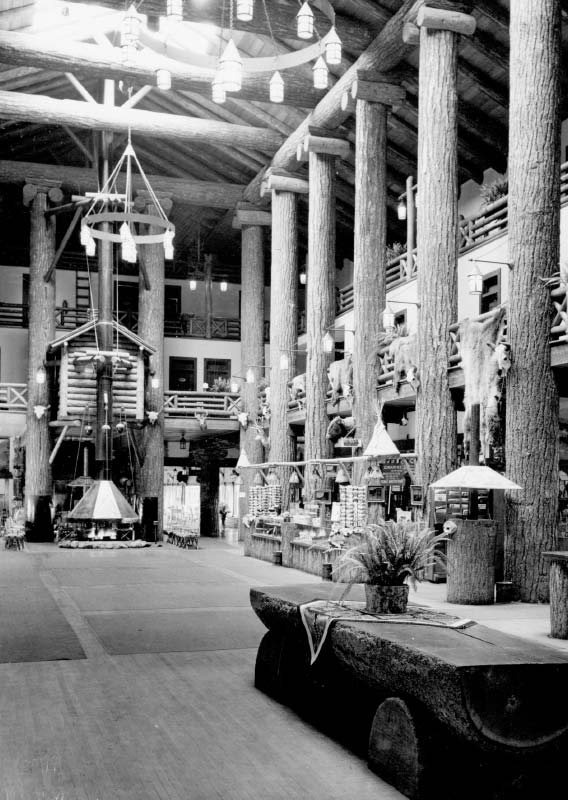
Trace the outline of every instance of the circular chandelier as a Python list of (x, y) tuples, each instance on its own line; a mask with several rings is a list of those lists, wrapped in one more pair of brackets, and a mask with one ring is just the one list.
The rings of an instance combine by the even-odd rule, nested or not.
[[(137, 63), (140, 48), (145, 47), (166, 58), (156, 71), (157, 87), (166, 90), (171, 87), (171, 73), (167, 66), (167, 59), (185, 63), (207, 71), (212, 77), (212, 99), (218, 103), (224, 103), (227, 94), (241, 90), (243, 76), (251, 73), (272, 72), (269, 84), (270, 102), (284, 102), (285, 83), (281, 73), (286, 70), (313, 61), (313, 84), (315, 89), (327, 89), (329, 74), (328, 66), (341, 64), (342, 52), (341, 41), (335, 29), (335, 12), (329, 0), (298, 0), (299, 10), (295, 18), (297, 37), (305, 41), (315, 38), (315, 42), (299, 50), (268, 57), (242, 57), (233, 38), (234, 19), (244, 22), (253, 20), (255, 0), (222, 0), (222, 19), (219, 52), (216, 57), (196, 53), (187, 46), (183, 25), (183, 0), (167, 0), (166, 20), (177, 25), (170, 26), (166, 35), (153, 32), (142, 26), (142, 19), (132, 3), (122, 21), (121, 34), (122, 62), (129, 67)], [(318, 9), (329, 22), (331, 27), (322, 38), (316, 27), (312, 7)], [(266, 0), (260, 0), (266, 20), (268, 32), (275, 50), (277, 49), (268, 12)], [(229, 17), (228, 27), (223, 24), (226, 9)], [(228, 35), (226, 42), (223, 37), (224, 30)]]
[[(163, 244), (165, 258), (171, 260), (174, 256), (173, 240), (175, 233), (175, 227), (168, 219), (140, 164), (132, 145), (129, 131), (127, 146), (101, 190), (87, 195), (92, 201), (81, 223), (80, 242), (85, 248), (86, 256), (94, 256), (96, 252), (96, 239), (121, 244), (121, 258), (128, 263), (137, 263), (137, 245), (154, 244)], [(134, 165), (137, 169), (155, 210), (152, 214), (135, 213), (133, 209), (134, 205), (132, 178)], [(159, 232), (146, 233), (136, 232), (135, 223), (151, 226)], [(122, 167), (125, 166), (125, 191), (121, 191), (119, 184)]]

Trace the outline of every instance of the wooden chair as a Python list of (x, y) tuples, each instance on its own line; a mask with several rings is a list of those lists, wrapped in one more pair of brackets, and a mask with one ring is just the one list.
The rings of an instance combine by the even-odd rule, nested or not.
[(11, 519), (7, 519), (4, 526), (4, 548), (7, 549), (18, 549), (16, 550), (24, 549), (25, 541), (25, 526), (22, 525), (15, 522)]

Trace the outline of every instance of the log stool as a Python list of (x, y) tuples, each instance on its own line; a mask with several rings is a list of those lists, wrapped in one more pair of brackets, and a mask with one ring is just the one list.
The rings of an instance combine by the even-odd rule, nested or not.
[(546, 561), (550, 561), (550, 606), (551, 634), (552, 638), (568, 639), (568, 551), (551, 551), (542, 553)]

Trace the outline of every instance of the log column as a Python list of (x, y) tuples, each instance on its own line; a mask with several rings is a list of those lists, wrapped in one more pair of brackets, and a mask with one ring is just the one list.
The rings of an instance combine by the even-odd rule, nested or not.
[[(309, 133), (304, 140), (304, 151), (309, 154), (308, 266), (306, 294), (306, 317), (307, 339), (305, 450), (305, 459), (331, 457), (332, 445), (326, 438), (328, 419), (326, 398), (328, 385), (327, 370), (334, 356), (324, 352), (322, 339), (328, 329), (332, 328), (335, 317), (335, 223), (336, 157), (347, 157), (350, 145), (344, 140), (324, 137)], [(310, 469), (305, 469), (304, 500), (308, 503), (313, 503), (317, 486), (316, 479)]]
[[(308, 182), (291, 176), (277, 174), (268, 177), (268, 187), (271, 191), (272, 203), (271, 270), (270, 347), (270, 461), (295, 461), (295, 437), (288, 423), (288, 382), (296, 373), (296, 355), (298, 331), (298, 270), (297, 247), (297, 193), (308, 194)], [(290, 469), (281, 468), (278, 472), (283, 491), (283, 507), (288, 508)]]
[[(245, 377), (248, 373), (254, 378), (253, 382), (243, 381), (241, 389), (242, 409), (249, 417), (249, 423), (245, 430), (241, 425), (240, 436), (240, 446), (245, 452), (251, 464), (264, 462), (264, 450), (251, 423), (256, 422), (259, 415), (259, 396), (258, 383), (264, 372), (264, 317), (265, 319), (263, 228), (270, 224), (270, 213), (238, 206), (234, 224), (241, 229), (241, 372)], [(254, 470), (246, 469), (242, 474), (239, 502), (239, 539), (245, 539), (245, 555), (247, 552), (246, 529), (242, 524), (242, 519), (248, 509), (248, 492), (254, 476)]]
[[(387, 196), (386, 173), (387, 121), (389, 107), (404, 101), (405, 90), (377, 76), (371, 81), (358, 72), (358, 78), (352, 85), (351, 96), (356, 103), (355, 203), (354, 220), (354, 276), (353, 280), (355, 332), (353, 350), (353, 413), (357, 426), (357, 437), (362, 439), (363, 449), (367, 446), (373, 434), (376, 421), (378, 369), (377, 349), (382, 323), (381, 312), (386, 304), (386, 268)], [(360, 482), (367, 465), (356, 465), (355, 482)]]
[(508, 476), (524, 488), (510, 493), (506, 501), (505, 575), (515, 585), (520, 599), (526, 602), (542, 602), (548, 599), (548, 569), (541, 552), (552, 549), (556, 536), (558, 492), (558, 392), (551, 366), (549, 341), (553, 310), (548, 289), (541, 280), (558, 270), (559, 257), (560, 171), (561, 26), (560, 5), (556, 0), (512, 0), (510, 7), (509, 239), (510, 273), (508, 336), (511, 344), (512, 366), (507, 378), (507, 401), (505, 450)]
[[(27, 520), (31, 527), (30, 536), (35, 541), (51, 538), (51, 520), (48, 513), (48, 505), (52, 490), (51, 468), (49, 463), (50, 449), (49, 420), (49, 388), (45, 371), (45, 363), (48, 345), (55, 337), (55, 271), (46, 282), (44, 278), (55, 255), (55, 215), (45, 217), (49, 199), (56, 203), (61, 202), (63, 195), (57, 183), (26, 183), (23, 192), (23, 204), (30, 207), (30, 247), (28, 329), (28, 399), (26, 423), (25, 509)], [(38, 370), (42, 370), (43, 382), (37, 382)]]
[[(138, 249), (140, 262), (138, 335), (156, 351), (149, 358), (149, 372), (158, 382), (157, 388), (152, 388), (152, 381), (148, 379), (145, 389), (145, 408), (150, 411), (157, 411), (163, 406), (164, 380), (164, 304), (165, 260), (163, 243), (142, 245)], [(144, 426), (143, 451), (143, 461), (140, 472), (140, 484), (138, 492), (142, 500), (144, 537), (154, 539), (153, 523), (157, 520), (158, 542), (161, 538), (163, 511), (164, 434), (164, 414), (159, 414), (157, 423)], [(158, 212), (156, 206), (145, 192), (140, 192), (135, 201), (135, 209), (155, 216)], [(169, 196), (159, 195), (158, 199), (165, 214), (171, 213), (172, 203)], [(160, 233), (161, 229), (149, 226), (147, 232), (151, 234)]]
[(449, 387), (448, 369), (450, 352), (449, 326), (457, 317), (458, 198), (457, 153), (457, 58), (458, 34), (471, 34), (475, 29), (475, 18), (462, 13), (432, 9), (422, 6), (416, 18), (420, 30), (418, 184), (417, 224), (419, 317), (418, 322), (418, 365), (421, 384), (417, 394), (417, 445), (419, 482), (426, 487), (434, 480), (456, 468), (456, 414)]

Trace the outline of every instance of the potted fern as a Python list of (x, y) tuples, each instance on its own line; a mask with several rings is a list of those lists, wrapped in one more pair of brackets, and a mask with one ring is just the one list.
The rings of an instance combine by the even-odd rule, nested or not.
[(366, 610), (375, 613), (403, 613), (406, 609), (410, 584), (415, 588), (418, 581), (422, 580), (426, 569), (444, 560), (445, 556), (439, 546), (448, 539), (442, 534), (437, 534), (420, 523), (386, 521), (366, 528), (359, 543), (347, 550), (338, 560), (336, 570), (339, 579), (348, 583), (344, 596), (354, 583), (365, 583)]

